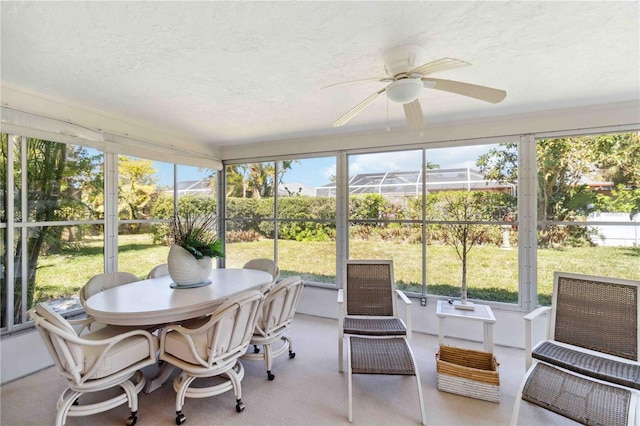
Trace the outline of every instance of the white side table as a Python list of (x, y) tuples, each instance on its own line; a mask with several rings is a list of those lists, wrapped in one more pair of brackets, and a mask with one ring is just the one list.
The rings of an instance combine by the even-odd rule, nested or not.
[(465, 310), (457, 309), (451, 304), (444, 300), (437, 301), (436, 315), (438, 316), (439, 344), (444, 345), (444, 320), (447, 318), (457, 318), (483, 322), (483, 339), (485, 352), (493, 353), (493, 325), (496, 321), (490, 306), (474, 304), (476, 310)]

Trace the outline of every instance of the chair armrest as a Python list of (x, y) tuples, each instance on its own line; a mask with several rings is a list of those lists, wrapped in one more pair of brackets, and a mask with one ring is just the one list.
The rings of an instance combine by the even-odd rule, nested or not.
[(183, 336), (190, 352), (198, 362), (198, 363), (204, 367), (208, 367), (208, 361), (204, 359), (199, 355), (192, 337), (191, 335), (200, 334), (207, 331), (205, 329), (212, 327), (215, 323), (211, 323), (211, 318), (203, 325), (194, 329), (183, 327), (177, 324), (169, 324), (163, 328), (160, 334), (160, 340), (159, 359), (167, 361), (164, 357), (166, 353), (165, 351), (166, 337), (170, 332), (176, 332)]
[(402, 300), (406, 305), (410, 305), (413, 303), (404, 293), (404, 292), (398, 289), (394, 289), (397, 294)]
[(85, 329), (89, 331), (91, 331), (91, 327), (89, 326), (95, 322), (95, 318), (88, 316), (87, 318), (79, 319), (67, 319), (67, 322), (73, 326), (80, 326), (80, 327), (77, 332), (78, 336), (79, 334), (80, 336)]
[(544, 314), (549, 314), (551, 310), (551, 307), (540, 307), (531, 312), (523, 317), (525, 321), (525, 368), (527, 371), (531, 367), (532, 361), (532, 349), (533, 345), (532, 338), (532, 322), (537, 319)]
[(398, 289), (395, 289), (396, 294), (398, 295), (400, 299), (404, 302), (406, 307), (405, 311), (406, 315), (405, 317), (405, 321), (407, 328), (407, 338), (409, 342), (411, 342), (412, 324), (412, 317), (411, 308), (412, 302), (404, 293), (404, 292)]
[[(119, 342), (135, 336), (142, 336), (146, 338), (149, 346), (149, 355), (146, 360), (142, 360), (126, 368), (127, 371), (134, 371), (144, 366), (152, 364), (156, 362), (156, 351), (158, 347), (158, 338), (145, 330), (140, 329), (138, 330), (132, 330), (112, 337), (99, 340), (92, 340), (81, 337), (77, 338), (77, 343), (86, 346), (103, 346), (100, 354), (93, 364), (91, 368), (84, 373), (81, 380), (83, 382), (94, 376), (95, 371), (101, 368), (103, 360), (112, 347)], [(76, 339), (68, 339), (72, 341)]]
[(543, 314), (544, 314), (551, 310), (551, 307), (548, 306), (544, 307), (540, 307), (531, 312), (522, 318), (526, 320), (524, 321), (530, 321), (535, 319)]

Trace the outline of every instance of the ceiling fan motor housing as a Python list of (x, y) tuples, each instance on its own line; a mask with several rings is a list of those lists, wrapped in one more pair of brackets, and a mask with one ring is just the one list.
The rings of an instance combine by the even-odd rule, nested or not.
[(402, 45), (389, 49), (384, 53), (383, 58), (385, 65), (385, 70), (390, 77), (397, 77), (407, 73), (413, 69), (421, 65), (425, 62), (426, 53), (424, 49), (417, 45)]

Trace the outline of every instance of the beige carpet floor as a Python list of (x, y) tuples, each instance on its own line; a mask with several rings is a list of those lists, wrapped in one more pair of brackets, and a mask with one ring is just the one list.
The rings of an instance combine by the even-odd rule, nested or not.
[[(183, 410), (187, 418), (186, 425), (329, 425), (348, 424), (347, 375), (337, 372), (337, 321), (298, 314), (289, 333), (294, 343), (295, 359), (289, 359), (285, 354), (275, 360), (273, 370), (276, 380), (268, 382), (263, 361), (244, 361), (243, 400), (247, 408), (241, 413), (235, 412), (235, 400), (232, 392), (204, 399), (187, 399)], [(524, 373), (524, 351), (512, 348), (496, 347), (495, 354), (499, 363), (501, 400), (498, 404), (438, 391), (436, 385), (436, 368), (435, 355), (438, 350), (438, 337), (414, 333), (412, 345), (420, 372), (428, 425), (509, 425), (516, 394)], [(416, 385), (413, 377), (400, 376), (354, 375), (353, 425), (410, 425), (421, 423)], [(55, 417), (57, 398), (66, 385), (53, 367), (1, 386), (0, 422), (2, 426), (30, 426), (53, 425)], [(149, 394), (140, 393), (139, 400), (138, 425), (175, 425), (175, 396), (171, 381), (167, 381), (161, 388)], [(67, 418), (67, 425), (124, 425), (129, 412), (125, 404), (109, 411), (91, 416)], [(575, 424), (569, 420), (523, 402), (518, 424), (526, 425)], [(481, 350), (480, 343), (448, 339), (447, 344)], [(151, 366), (143, 371), (150, 378), (157, 370), (158, 366)]]

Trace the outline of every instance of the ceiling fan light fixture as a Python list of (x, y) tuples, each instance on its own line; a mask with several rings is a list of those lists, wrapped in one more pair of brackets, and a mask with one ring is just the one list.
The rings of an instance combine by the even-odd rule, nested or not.
[(417, 79), (411, 78), (406, 78), (392, 82), (387, 88), (387, 95), (390, 100), (403, 104), (412, 102), (418, 98), (424, 86), (422, 81), (418, 77)]

